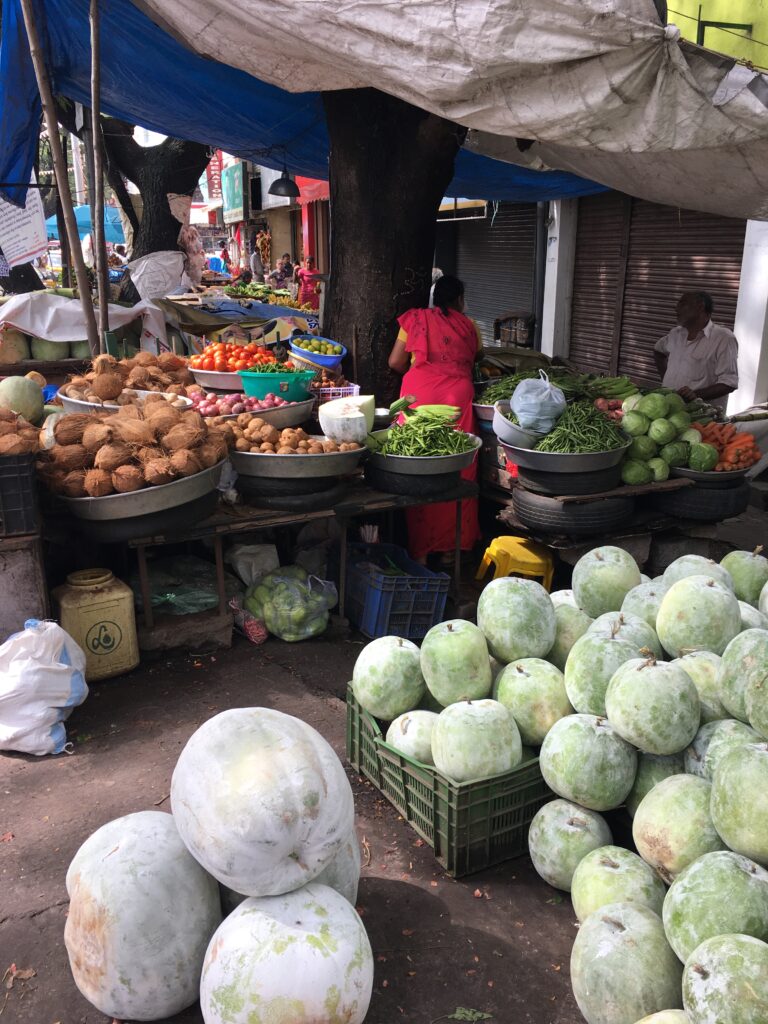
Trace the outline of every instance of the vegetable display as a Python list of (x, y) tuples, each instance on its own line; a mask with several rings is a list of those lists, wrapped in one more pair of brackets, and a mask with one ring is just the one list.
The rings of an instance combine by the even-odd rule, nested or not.
[(272, 393), (268, 393), (263, 399), (243, 395), (240, 391), (222, 395), (193, 392), (190, 396), (194, 408), (206, 417), (213, 417), (237, 415), (246, 412), (255, 412), (280, 408), (297, 403), (290, 402)]
[[(282, 431), (255, 414), (241, 413), (229, 426), (234, 438), (234, 449), (240, 453), (290, 455), (310, 455), (352, 451), (359, 450), (362, 446), (356, 442), (345, 442), (339, 443), (329, 438), (318, 437), (309, 435), (301, 428), (286, 427)], [(208, 421), (212, 427), (220, 427), (231, 421), (218, 421), (214, 418)]]
[[(519, 383), (523, 380), (537, 378), (539, 374), (539, 368), (534, 368), (498, 378), (482, 390), (477, 400), (482, 403), (491, 405), (498, 401), (510, 399)], [(568, 400), (579, 398), (587, 394), (587, 385), (590, 379), (589, 375), (573, 373), (561, 367), (551, 366), (547, 368), (547, 374), (551, 382), (559, 388)]]
[(91, 404), (112, 407), (133, 403), (137, 390), (169, 393), (183, 396), (198, 388), (189, 370), (186, 359), (171, 352), (165, 352), (158, 356), (148, 352), (140, 351), (133, 358), (119, 360), (105, 353), (95, 358), (90, 369), (85, 374), (72, 376), (60, 390), (60, 394), (75, 400), (85, 401)]
[(283, 567), (264, 577), (246, 592), (245, 608), (256, 618), (264, 622), (270, 633), (288, 642), (300, 641), (324, 632), (328, 624), (329, 610), (336, 603), (337, 595), (333, 585), (311, 577), (299, 566)]
[(472, 451), (475, 447), (475, 441), (470, 435), (453, 426), (461, 411), (457, 407), (442, 405), (423, 405), (413, 409), (409, 407), (414, 399), (410, 396), (394, 403), (389, 412), (393, 415), (403, 414), (403, 422), (390, 428), (375, 450), (384, 455), (430, 457), (457, 454)]
[(701, 462), (700, 449), (714, 449), (714, 454), (707, 459), (707, 469), (722, 472), (748, 468), (755, 464), (762, 457), (753, 434), (739, 431), (731, 424), (720, 424), (716, 423), (702, 424), (697, 422), (691, 424), (692, 429), (697, 430), (701, 437), (701, 444), (692, 444), (692, 460), (689, 464), (691, 469), (699, 469), (701, 465), (693, 465), (694, 449), (698, 449), (695, 456), (697, 462)]
[(553, 453), (568, 454), (608, 451), (621, 447), (627, 443), (627, 439), (590, 401), (582, 400), (573, 403), (567, 407), (553, 430), (536, 445), (536, 451)]
[(206, 347), (203, 352), (190, 357), (189, 364), (191, 369), (196, 370), (222, 372), (234, 372), (276, 362), (275, 354), (265, 347), (256, 344), (240, 345), (229, 343), (221, 342)]

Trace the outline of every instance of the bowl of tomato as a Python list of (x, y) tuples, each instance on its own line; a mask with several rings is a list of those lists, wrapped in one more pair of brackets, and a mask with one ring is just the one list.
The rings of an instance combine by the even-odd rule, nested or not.
[(274, 354), (265, 346), (252, 343), (241, 345), (229, 342), (221, 342), (205, 347), (202, 352), (190, 357), (189, 367), (197, 383), (206, 388), (218, 390), (243, 391), (242, 379), (238, 375), (240, 370), (253, 370), (276, 362)]

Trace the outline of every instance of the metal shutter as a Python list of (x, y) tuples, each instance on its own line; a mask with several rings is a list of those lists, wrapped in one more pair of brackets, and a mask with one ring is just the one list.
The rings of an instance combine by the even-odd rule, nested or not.
[(715, 309), (713, 320), (732, 329), (735, 316), (746, 225), (745, 221), (666, 206), (640, 200), (633, 200), (629, 248), (625, 282), (618, 369), (640, 382), (657, 383), (658, 377), (653, 358), (653, 345), (675, 325), (675, 308), (678, 297), (685, 291), (702, 290), (712, 294)]
[(480, 220), (468, 220), (457, 223), (456, 274), (464, 282), (466, 291), (466, 312), (478, 323), (484, 344), (493, 344), (493, 322), (500, 314), (512, 310), (533, 313), (535, 254), (536, 204), (509, 204), (501, 203), (494, 216), (494, 204), (489, 204), (487, 218)]
[(620, 302), (626, 246), (629, 198), (619, 193), (612, 192), (579, 199), (571, 319), (569, 361), (580, 369), (590, 372), (610, 372), (613, 349), (617, 333), (617, 318)]

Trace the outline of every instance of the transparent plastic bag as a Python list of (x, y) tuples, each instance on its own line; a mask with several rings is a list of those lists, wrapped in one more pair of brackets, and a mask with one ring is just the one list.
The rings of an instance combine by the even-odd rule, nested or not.
[(289, 642), (295, 642), (321, 634), (327, 627), (330, 609), (337, 603), (338, 597), (335, 585), (331, 582), (309, 575), (299, 566), (280, 567), (280, 569), (262, 578), (258, 584), (248, 589), (244, 603), (244, 609), (257, 619), (264, 621), (269, 632), (279, 638)]
[(256, 645), (262, 645), (268, 638), (268, 631), (264, 622), (256, 618), (243, 608), (240, 598), (234, 597), (229, 602), (229, 607), (233, 614), (235, 627), (252, 643)]
[(551, 382), (544, 371), (540, 369), (538, 378), (524, 379), (517, 385), (510, 402), (510, 406), (517, 418), (521, 428), (545, 434), (550, 432), (566, 408), (566, 402), (563, 392)]
[[(151, 603), (153, 611), (173, 615), (186, 615), (205, 611), (218, 607), (219, 599), (215, 564), (194, 556), (173, 556), (159, 559), (149, 565), (149, 578)], [(242, 582), (230, 574), (225, 572), (225, 591), (228, 599), (243, 593)], [(143, 602), (138, 575), (132, 575), (129, 581), (134, 594), (138, 610), (143, 611)]]

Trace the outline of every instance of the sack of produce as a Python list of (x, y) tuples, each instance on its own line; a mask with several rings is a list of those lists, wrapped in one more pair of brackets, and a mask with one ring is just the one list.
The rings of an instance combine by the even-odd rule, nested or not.
[(327, 626), (330, 610), (337, 602), (338, 598), (335, 584), (309, 575), (300, 566), (286, 566), (263, 577), (258, 584), (247, 591), (244, 604), (246, 610), (256, 618), (262, 620), (272, 635), (289, 642), (295, 642), (321, 634)]
[(550, 432), (566, 407), (566, 401), (562, 390), (551, 383), (546, 373), (540, 369), (539, 378), (522, 380), (516, 387), (511, 399), (510, 406), (522, 428), (544, 434)]

